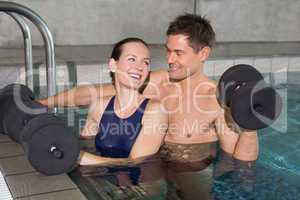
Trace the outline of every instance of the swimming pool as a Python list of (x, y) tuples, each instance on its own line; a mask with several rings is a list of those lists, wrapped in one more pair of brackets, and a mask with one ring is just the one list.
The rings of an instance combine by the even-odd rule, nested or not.
[[(282, 96), (284, 100), (284, 106), (282, 115), (273, 126), (259, 131), (260, 154), (255, 166), (250, 167), (241, 163), (230, 160), (225, 161), (222, 165), (223, 173), (218, 173), (214, 172), (219, 168), (219, 161), (224, 158), (219, 158), (205, 169), (201, 171), (188, 171), (182, 172), (166, 169), (164, 164), (157, 159), (153, 159), (137, 167), (118, 169), (98, 168), (97, 170), (89, 168), (73, 170), (69, 175), (88, 199), (225, 199), (273, 199), (300, 199), (300, 103), (300, 85), (299, 83), (300, 73), (295, 72), (286, 74), (286, 82), (277, 84), (276, 86), (277, 90)], [(75, 112), (77, 126), (87, 114), (83, 109), (79, 112)], [(138, 178), (144, 180), (139, 182)], [(180, 165), (175, 167), (179, 169)]]

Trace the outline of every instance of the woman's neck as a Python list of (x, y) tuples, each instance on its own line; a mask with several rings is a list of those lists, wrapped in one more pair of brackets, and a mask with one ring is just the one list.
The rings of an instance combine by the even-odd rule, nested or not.
[(116, 90), (115, 107), (115, 111), (121, 115), (127, 116), (126, 115), (131, 113), (136, 110), (140, 103), (143, 98), (143, 96), (137, 91), (139, 90), (134, 90), (130, 88), (116, 84)]

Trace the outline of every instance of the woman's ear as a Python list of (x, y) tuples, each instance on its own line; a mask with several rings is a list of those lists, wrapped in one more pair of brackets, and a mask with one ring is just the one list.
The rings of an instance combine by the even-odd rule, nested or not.
[(116, 72), (116, 63), (115, 59), (111, 58), (110, 59), (108, 65), (109, 63), (109, 70), (112, 72)]

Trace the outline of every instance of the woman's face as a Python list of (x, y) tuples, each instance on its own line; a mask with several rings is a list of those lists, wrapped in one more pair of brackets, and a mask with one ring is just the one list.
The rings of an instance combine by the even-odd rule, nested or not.
[(121, 85), (125, 86), (125, 87), (134, 89), (138, 89), (142, 86), (145, 81), (147, 77), (149, 72), (150, 58), (150, 53), (148, 48), (144, 44), (137, 42), (130, 42), (123, 45), (121, 54), (119, 60), (115, 61), (114, 59), (111, 59), (110, 64), (110, 70), (115, 73), (115, 81)]

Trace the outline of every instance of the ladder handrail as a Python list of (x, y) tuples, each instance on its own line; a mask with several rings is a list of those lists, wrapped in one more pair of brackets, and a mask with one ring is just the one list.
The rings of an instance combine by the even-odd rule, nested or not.
[(55, 63), (54, 44), (52, 35), (45, 21), (35, 12), (29, 8), (17, 3), (4, 1), (0, 1), (0, 12), (11, 12), (16, 13), (27, 18), (29, 20), (37, 27), (41, 34), (43, 38), (45, 44), (46, 66), (47, 80), (47, 84), (48, 96), (52, 96), (52, 95), (56, 94), (56, 67)]
[(26, 73), (25, 79), (26, 85), (33, 90), (34, 85), (33, 84), (33, 66), (32, 47), (31, 32), (29, 27), (26, 23), (24, 17), (21, 16), (15, 13), (7, 12), (6, 13), (6, 14), (13, 18), (19, 26), (21, 28), (23, 37), (24, 39), (24, 48), (25, 68), (25, 75)]

